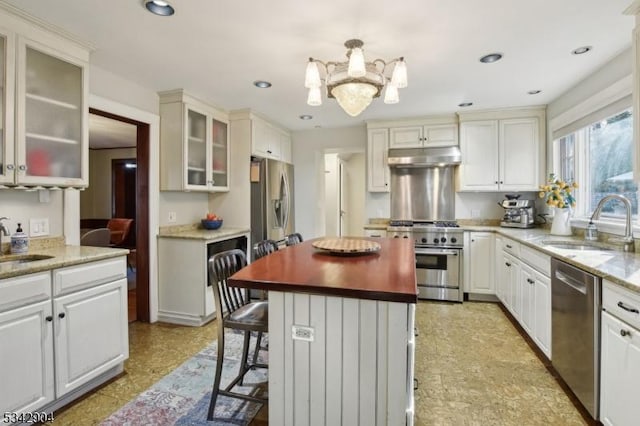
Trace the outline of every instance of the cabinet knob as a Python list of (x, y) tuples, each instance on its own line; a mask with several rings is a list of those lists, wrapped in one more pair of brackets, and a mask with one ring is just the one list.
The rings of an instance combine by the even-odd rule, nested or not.
[(59, 313), (58, 317), (61, 319), (65, 318), (66, 314), (64, 312), (60, 312), (62, 313)]
[(527, 278), (527, 282), (531, 284), (534, 284), (534, 280), (533, 280), (529, 278)]
[(25, 165), (19, 165), (18, 168), (20, 171), (25, 171), (27, 170), (27, 166)]
[(15, 166), (12, 164), (7, 164), (6, 167), (7, 170), (14, 170)]
[(503, 184), (503, 181), (500, 181), (500, 184)]
[(46, 321), (51, 322), (53, 319), (53, 317), (49, 315), (50, 316), (46, 316), (45, 319)]
[(419, 384), (419, 382), (417, 378), (414, 378), (414, 385), (413, 383), (414, 388), (412, 389), (417, 390), (418, 390)]
[(507, 262), (505, 262), (505, 265), (508, 267), (512, 266), (511, 265), (511, 263)]
[(631, 336), (631, 331), (626, 330), (622, 329), (620, 330), (620, 334), (622, 337)]
[(388, 183), (385, 183), (385, 186), (388, 186)]
[(498, 181), (493, 182), (496, 184), (498, 184)]
[(273, 152), (270, 150), (265, 151), (269, 154), (270, 154)]

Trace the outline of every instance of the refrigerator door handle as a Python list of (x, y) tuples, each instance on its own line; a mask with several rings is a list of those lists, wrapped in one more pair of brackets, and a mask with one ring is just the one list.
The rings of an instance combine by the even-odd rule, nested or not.
[(283, 218), (282, 225), (283, 230), (287, 229), (289, 221), (290, 210), (289, 195), (290, 197), (289, 190), (289, 184), (286, 173), (283, 173), (281, 177), (282, 181), (282, 186), (283, 192), (281, 195), (284, 205), (282, 211)]

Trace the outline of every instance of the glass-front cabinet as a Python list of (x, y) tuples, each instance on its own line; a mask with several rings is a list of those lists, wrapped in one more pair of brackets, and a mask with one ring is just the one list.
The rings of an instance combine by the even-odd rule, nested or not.
[(17, 182), (23, 184), (59, 185), (64, 186), (85, 186), (87, 181), (87, 143), (86, 130), (88, 109), (85, 103), (87, 86), (86, 64), (73, 58), (64, 56), (44, 46), (20, 39), (18, 52), (17, 119), (16, 138)]
[(160, 93), (160, 104), (161, 126), (160, 136), (161, 144), (161, 190), (174, 191), (227, 191), (229, 187), (228, 173), (229, 153), (229, 142), (228, 119), (225, 113), (205, 104), (180, 90)]
[(19, 24), (19, 19), (4, 10), (0, 10), (0, 19), (6, 27), (0, 27), (0, 187), (28, 188), (83, 187), (88, 184), (88, 105), (88, 71), (89, 49), (76, 41), (72, 41), (56, 33), (50, 33), (43, 29)]

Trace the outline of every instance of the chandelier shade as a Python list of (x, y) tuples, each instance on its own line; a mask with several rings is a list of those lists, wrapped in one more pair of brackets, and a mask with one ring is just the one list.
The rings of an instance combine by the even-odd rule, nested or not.
[[(322, 105), (322, 93), (321, 88), (323, 79), (320, 74), (322, 69), (327, 90), (327, 97), (336, 99), (338, 103), (346, 113), (353, 117), (357, 116), (369, 106), (375, 97), (379, 97), (382, 90), (386, 87), (384, 103), (391, 104), (399, 102), (399, 96), (398, 89), (407, 87), (407, 70), (404, 58), (400, 57), (387, 62), (381, 59), (376, 59), (370, 62), (365, 61), (362, 41), (354, 39), (345, 42), (345, 46), (348, 50), (346, 54), (348, 60), (343, 62), (323, 62), (313, 58), (309, 58), (305, 76), (305, 87), (309, 89), (307, 104), (313, 106)], [(393, 64), (393, 70), (389, 78), (385, 74)]]

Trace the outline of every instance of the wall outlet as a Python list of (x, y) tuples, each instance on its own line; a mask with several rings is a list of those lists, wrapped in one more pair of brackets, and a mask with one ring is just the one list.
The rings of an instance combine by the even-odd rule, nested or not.
[(30, 219), (29, 224), (29, 235), (32, 237), (45, 236), (50, 234), (49, 226), (49, 222), (48, 218), (39, 218), (35, 219)]
[(292, 340), (300, 340), (304, 341), (313, 342), (314, 340), (314, 329), (313, 327), (294, 325), (292, 327)]
[(168, 222), (171, 223), (175, 223), (177, 220), (177, 213), (175, 212), (169, 212), (168, 215)]
[(481, 214), (479, 209), (472, 209), (471, 212), (471, 218), (480, 218), (480, 214)]

